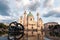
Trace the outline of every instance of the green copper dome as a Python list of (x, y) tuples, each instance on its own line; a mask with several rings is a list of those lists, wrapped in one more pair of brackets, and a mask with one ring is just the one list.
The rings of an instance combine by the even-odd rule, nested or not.
[(26, 16), (33, 16), (31, 12), (28, 12), (30, 13)]

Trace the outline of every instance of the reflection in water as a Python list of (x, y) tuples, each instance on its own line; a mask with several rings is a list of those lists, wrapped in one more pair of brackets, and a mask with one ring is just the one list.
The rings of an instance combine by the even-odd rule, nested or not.
[(60, 33), (59, 32), (55, 32), (51, 31), (49, 34), (51, 35), (49, 36), (60, 37)]
[(58, 32), (52, 31), (48, 31), (50, 32), (45, 32), (45, 36), (50, 39), (53, 40), (60, 40), (60, 33)]
[(24, 36), (21, 40), (60, 40), (59, 36), (60, 38), (59, 34), (60, 36), (60, 34), (56, 33), (58, 32), (49, 31), (45, 32), (39, 31), (33, 31), (33, 34), (32, 31), (27, 31), (29, 32), (25, 31), (25, 35)]
[(31, 31), (26, 32), (25, 30), (25, 34), (24, 37), (20, 40), (44, 40), (44, 34), (45, 36), (44, 32), (39, 31), (35, 32), (37, 31), (33, 31), (33, 34), (32, 31)]
[[(41, 31), (33, 31), (33, 34), (32, 31), (24, 31), (25, 34), (24, 35), (20, 40), (60, 40), (60, 35), (59, 37), (60, 34), (58, 34), (52, 31), (43, 32)], [(0, 37), (0, 40), (7, 40), (7, 37)]]

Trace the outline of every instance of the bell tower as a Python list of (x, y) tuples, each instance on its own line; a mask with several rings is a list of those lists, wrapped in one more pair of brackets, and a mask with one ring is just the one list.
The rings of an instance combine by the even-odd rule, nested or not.
[(38, 28), (39, 20), (39, 13), (37, 13), (37, 26)]
[(24, 17), (20, 16), (20, 23), (23, 24), (23, 18)]
[(27, 25), (27, 14), (25, 10), (24, 15), (24, 19), (23, 21), (24, 23), (23, 22), (24, 26)]

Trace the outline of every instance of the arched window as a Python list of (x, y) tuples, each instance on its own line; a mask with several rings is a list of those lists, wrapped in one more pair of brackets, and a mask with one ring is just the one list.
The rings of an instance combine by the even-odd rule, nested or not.
[(29, 20), (32, 21), (32, 18)]

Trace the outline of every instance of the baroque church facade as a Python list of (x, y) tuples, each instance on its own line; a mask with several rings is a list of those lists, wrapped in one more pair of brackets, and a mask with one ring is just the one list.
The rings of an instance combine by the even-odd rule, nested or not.
[(42, 20), (39, 16), (39, 13), (37, 13), (37, 21), (34, 20), (34, 17), (30, 11), (27, 15), (27, 12), (25, 11), (23, 16), (20, 16), (19, 21), (19, 23), (23, 24), (26, 31), (27, 29), (31, 30), (34, 29), (34, 30), (38, 29), (39, 30), (44, 29), (44, 25)]

